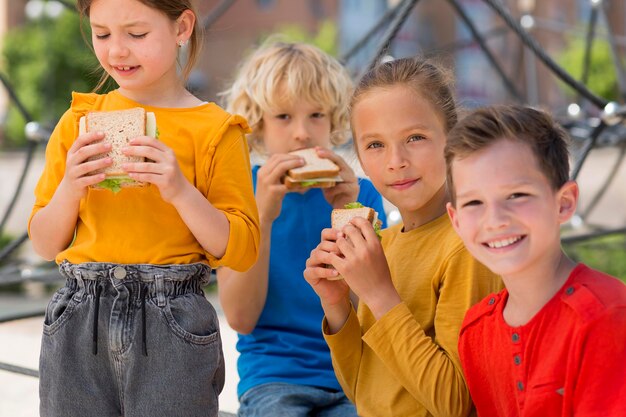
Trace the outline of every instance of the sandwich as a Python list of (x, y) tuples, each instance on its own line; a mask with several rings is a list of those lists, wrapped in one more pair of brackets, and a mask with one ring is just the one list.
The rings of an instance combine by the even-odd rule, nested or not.
[(331, 227), (334, 229), (340, 230), (351, 221), (354, 217), (362, 217), (370, 222), (379, 238), (381, 237), (380, 232), (382, 224), (382, 221), (378, 219), (378, 213), (373, 208), (367, 207), (358, 202), (353, 202), (345, 205), (345, 209), (333, 209), (331, 213)]
[(122, 168), (122, 164), (129, 162), (145, 162), (145, 157), (126, 156), (122, 152), (122, 148), (128, 145), (130, 140), (139, 136), (148, 136), (157, 137), (156, 121), (154, 113), (145, 111), (141, 106), (125, 110), (89, 112), (79, 120), (79, 134), (100, 131), (104, 133), (104, 140), (112, 145), (111, 150), (107, 153), (94, 156), (88, 160), (96, 160), (108, 156), (114, 161), (111, 166), (94, 171), (94, 173), (105, 173), (106, 177), (103, 181), (93, 186), (95, 188), (108, 189), (115, 193), (119, 192), (121, 188), (145, 186), (147, 184), (131, 179)]
[[(372, 225), (379, 239), (381, 238), (380, 231), (381, 231), (382, 221), (378, 219), (378, 213), (373, 208), (367, 207), (358, 202), (353, 202), (345, 205), (345, 209), (333, 209), (331, 213), (331, 227), (334, 229), (340, 230), (349, 223), (354, 217), (361, 217), (369, 221)], [(330, 280), (339, 280), (344, 278), (340, 275), (332, 278), (327, 278)], [(332, 267), (329, 264), (328, 267)]]
[(299, 188), (327, 188), (335, 186), (337, 182), (344, 181), (339, 175), (340, 168), (332, 161), (318, 156), (315, 148), (307, 148), (288, 153), (302, 157), (306, 165), (288, 170), (283, 181), (288, 189)]

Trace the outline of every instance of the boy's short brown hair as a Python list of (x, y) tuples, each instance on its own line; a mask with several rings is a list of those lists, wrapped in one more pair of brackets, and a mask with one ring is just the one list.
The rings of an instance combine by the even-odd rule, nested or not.
[(499, 140), (507, 139), (521, 142), (529, 146), (537, 161), (539, 168), (549, 181), (553, 188), (557, 190), (569, 180), (569, 158), (568, 149), (569, 137), (563, 128), (546, 112), (528, 107), (516, 105), (500, 105), (475, 110), (462, 120), (449, 132), (446, 146), (444, 152), (447, 170), (447, 181), (453, 206), (457, 202), (452, 175), (452, 165), (455, 159), (462, 159), (493, 144)]

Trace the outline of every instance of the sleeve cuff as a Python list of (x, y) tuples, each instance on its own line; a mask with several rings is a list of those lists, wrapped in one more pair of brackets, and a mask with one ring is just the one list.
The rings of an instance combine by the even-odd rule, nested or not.
[[(346, 322), (340, 330), (334, 334), (329, 334), (329, 330), (326, 317), (324, 317), (322, 324), (322, 331), (326, 342), (335, 357), (340, 358), (354, 353), (354, 351), (348, 346), (356, 341), (360, 346), (361, 340), (361, 329), (356, 312), (352, 306)], [(343, 351), (347, 355), (340, 355)]]
[(220, 266), (225, 266), (239, 272), (247, 271), (257, 260), (259, 243), (259, 236), (258, 231), (255, 240), (254, 231), (254, 227), (251, 227), (240, 217), (227, 212), (225, 214), (229, 222), (230, 227), (228, 243), (225, 254), (218, 259), (206, 251), (206, 255), (212, 268), (216, 268)]

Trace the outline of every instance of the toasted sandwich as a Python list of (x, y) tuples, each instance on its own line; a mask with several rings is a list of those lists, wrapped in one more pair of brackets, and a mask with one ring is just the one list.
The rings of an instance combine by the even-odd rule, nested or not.
[(89, 160), (96, 160), (107, 156), (113, 159), (113, 164), (106, 168), (94, 171), (94, 173), (105, 173), (106, 179), (92, 187), (108, 189), (117, 194), (122, 188), (143, 186), (146, 184), (134, 180), (121, 168), (122, 164), (129, 162), (143, 162), (146, 158), (123, 155), (122, 151), (123, 147), (127, 146), (130, 140), (139, 136), (157, 136), (155, 115), (151, 112), (147, 112), (141, 106), (125, 110), (89, 112), (79, 120), (79, 134), (100, 131), (105, 134), (103, 141), (111, 142), (112, 148), (108, 153), (94, 156)]
[(288, 189), (299, 188), (326, 188), (335, 186), (337, 182), (344, 181), (339, 175), (340, 168), (332, 161), (318, 156), (315, 148), (309, 148), (291, 152), (289, 153), (295, 155), (302, 157), (305, 161), (305, 165), (289, 170), (284, 179), (284, 183)]
[[(380, 232), (382, 224), (382, 221), (378, 219), (378, 213), (373, 208), (367, 207), (358, 202), (347, 203), (344, 209), (333, 209), (331, 213), (331, 227), (334, 229), (340, 230), (351, 221), (354, 217), (361, 217), (369, 221), (372, 225), (380, 240)], [(335, 280), (344, 279), (340, 274), (336, 277), (328, 279)]]

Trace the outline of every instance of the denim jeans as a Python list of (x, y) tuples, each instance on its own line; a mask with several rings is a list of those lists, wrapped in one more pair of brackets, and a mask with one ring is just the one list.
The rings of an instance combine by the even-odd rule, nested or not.
[(337, 392), (317, 387), (299, 385), (284, 383), (265, 383), (252, 388), (245, 392), (240, 398), (240, 406), (237, 417), (357, 417), (356, 409), (342, 391)]
[(218, 396), (224, 385), (224, 363), (216, 311), (204, 296), (201, 286), (211, 270), (203, 264), (158, 266), (154, 265), (122, 265), (102, 263), (72, 264), (65, 262), (60, 265), (60, 271), (66, 278), (66, 284), (53, 295), (46, 312), (40, 359), (40, 415), (46, 417), (97, 417), (218, 416)]

